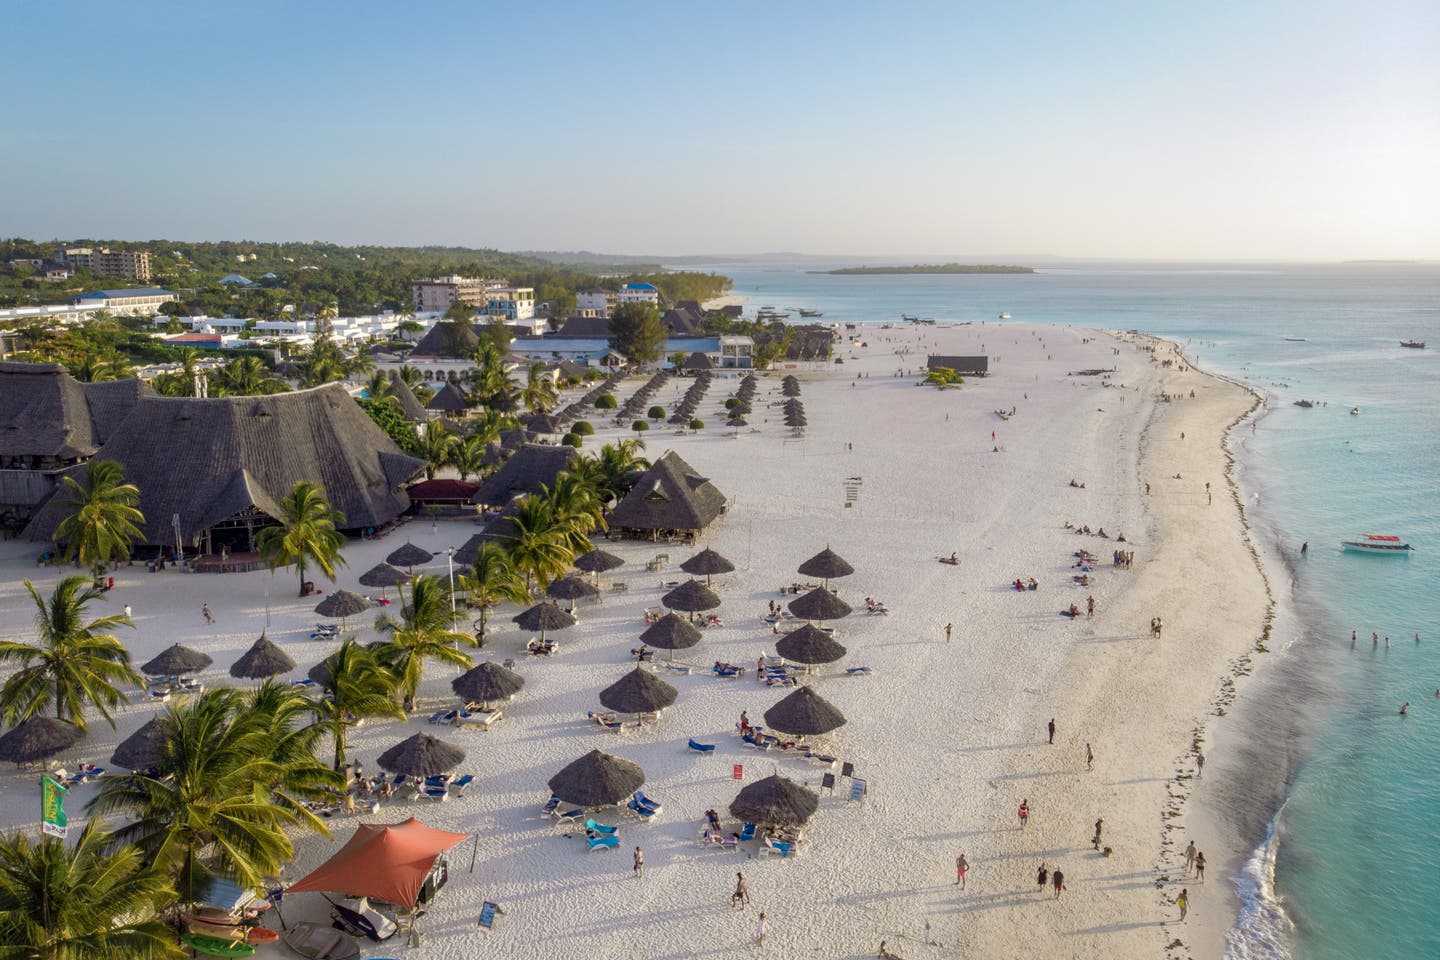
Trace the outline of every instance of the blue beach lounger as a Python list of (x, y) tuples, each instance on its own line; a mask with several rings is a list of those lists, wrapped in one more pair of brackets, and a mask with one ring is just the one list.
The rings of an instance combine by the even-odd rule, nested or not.
[(709, 753), (714, 752), (716, 748), (716, 744), (708, 744), (700, 743), (692, 738), (688, 742), (689, 750), (701, 753)]

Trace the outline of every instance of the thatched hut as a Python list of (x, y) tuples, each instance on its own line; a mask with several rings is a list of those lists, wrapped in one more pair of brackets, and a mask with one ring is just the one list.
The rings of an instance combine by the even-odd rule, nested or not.
[(616, 507), (609, 518), (612, 533), (654, 539), (664, 534), (696, 537), (725, 511), (726, 499), (722, 492), (675, 453), (667, 450), (639, 479), (631, 491)]
[(471, 503), (495, 506), (506, 504), (516, 496), (538, 493), (541, 485), (553, 487), (558, 475), (572, 466), (580, 455), (575, 448), (563, 445), (525, 444), (496, 472), (484, 480), (471, 499)]

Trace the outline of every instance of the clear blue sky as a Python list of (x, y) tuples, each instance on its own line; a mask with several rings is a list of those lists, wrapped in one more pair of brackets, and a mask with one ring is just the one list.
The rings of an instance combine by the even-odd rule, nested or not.
[(0, 233), (8, 236), (292, 240), (670, 253), (794, 251), (859, 254), (1040, 254), (1180, 258), (1440, 258), (1440, 2), (1007, 3), (571, 3), (85, 2), (15, 4), (4, 11), (0, 65), (7, 123), (0, 147)]

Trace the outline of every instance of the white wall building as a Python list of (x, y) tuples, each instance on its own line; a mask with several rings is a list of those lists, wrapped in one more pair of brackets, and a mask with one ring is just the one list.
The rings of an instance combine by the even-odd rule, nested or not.
[(658, 288), (648, 283), (628, 283), (623, 286), (619, 293), (620, 303), (644, 302), (659, 305), (660, 295)]

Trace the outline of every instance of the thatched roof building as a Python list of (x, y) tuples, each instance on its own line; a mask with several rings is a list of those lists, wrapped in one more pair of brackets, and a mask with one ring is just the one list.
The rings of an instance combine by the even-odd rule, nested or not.
[(521, 446), (501, 468), (485, 480), (472, 498), (471, 503), (495, 506), (506, 504), (516, 496), (537, 493), (541, 484), (552, 488), (559, 473), (570, 468), (580, 455), (575, 448), (562, 445), (527, 444)]
[(414, 422), (422, 422), (429, 418), (424, 406), (407, 383), (393, 372), (390, 377), (390, 384), (386, 397), (393, 399), (398, 405), (405, 419)]
[[(235, 550), (253, 550), (253, 532), (280, 515), (279, 503), (300, 480), (318, 483), (331, 504), (344, 515), (346, 530), (384, 526), (410, 506), (402, 486), (423, 470), (424, 462), (403, 453), (338, 383), (270, 396), (209, 399), (142, 396), (94, 455), (121, 463), (127, 481), (139, 487), (145, 523), (140, 526), (143, 544), (174, 546), (177, 536), (186, 547), (203, 545), (207, 536), (217, 534)], [(25, 532), (31, 540), (48, 540), (61, 518), (58, 510), (41, 507)]]
[(632, 490), (616, 507), (609, 518), (612, 531), (652, 537), (663, 531), (697, 534), (724, 512), (726, 501), (725, 495), (674, 452), (668, 450), (639, 479)]
[(444, 358), (448, 359), (469, 358), (473, 356), (480, 340), (480, 333), (471, 322), (458, 320), (443, 320), (434, 324), (414, 346), (409, 356), (413, 358)]
[(463, 390), (453, 381), (447, 381), (424, 406), (426, 410), (434, 412), (456, 412), (463, 413), (467, 411), (469, 406)]
[(93, 456), (142, 397), (155, 397), (154, 391), (142, 381), (134, 379), (93, 383), (79, 383), (60, 364), (35, 364), (0, 362), (0, 467), (7, 469), (44, 469), (59, 468)]

